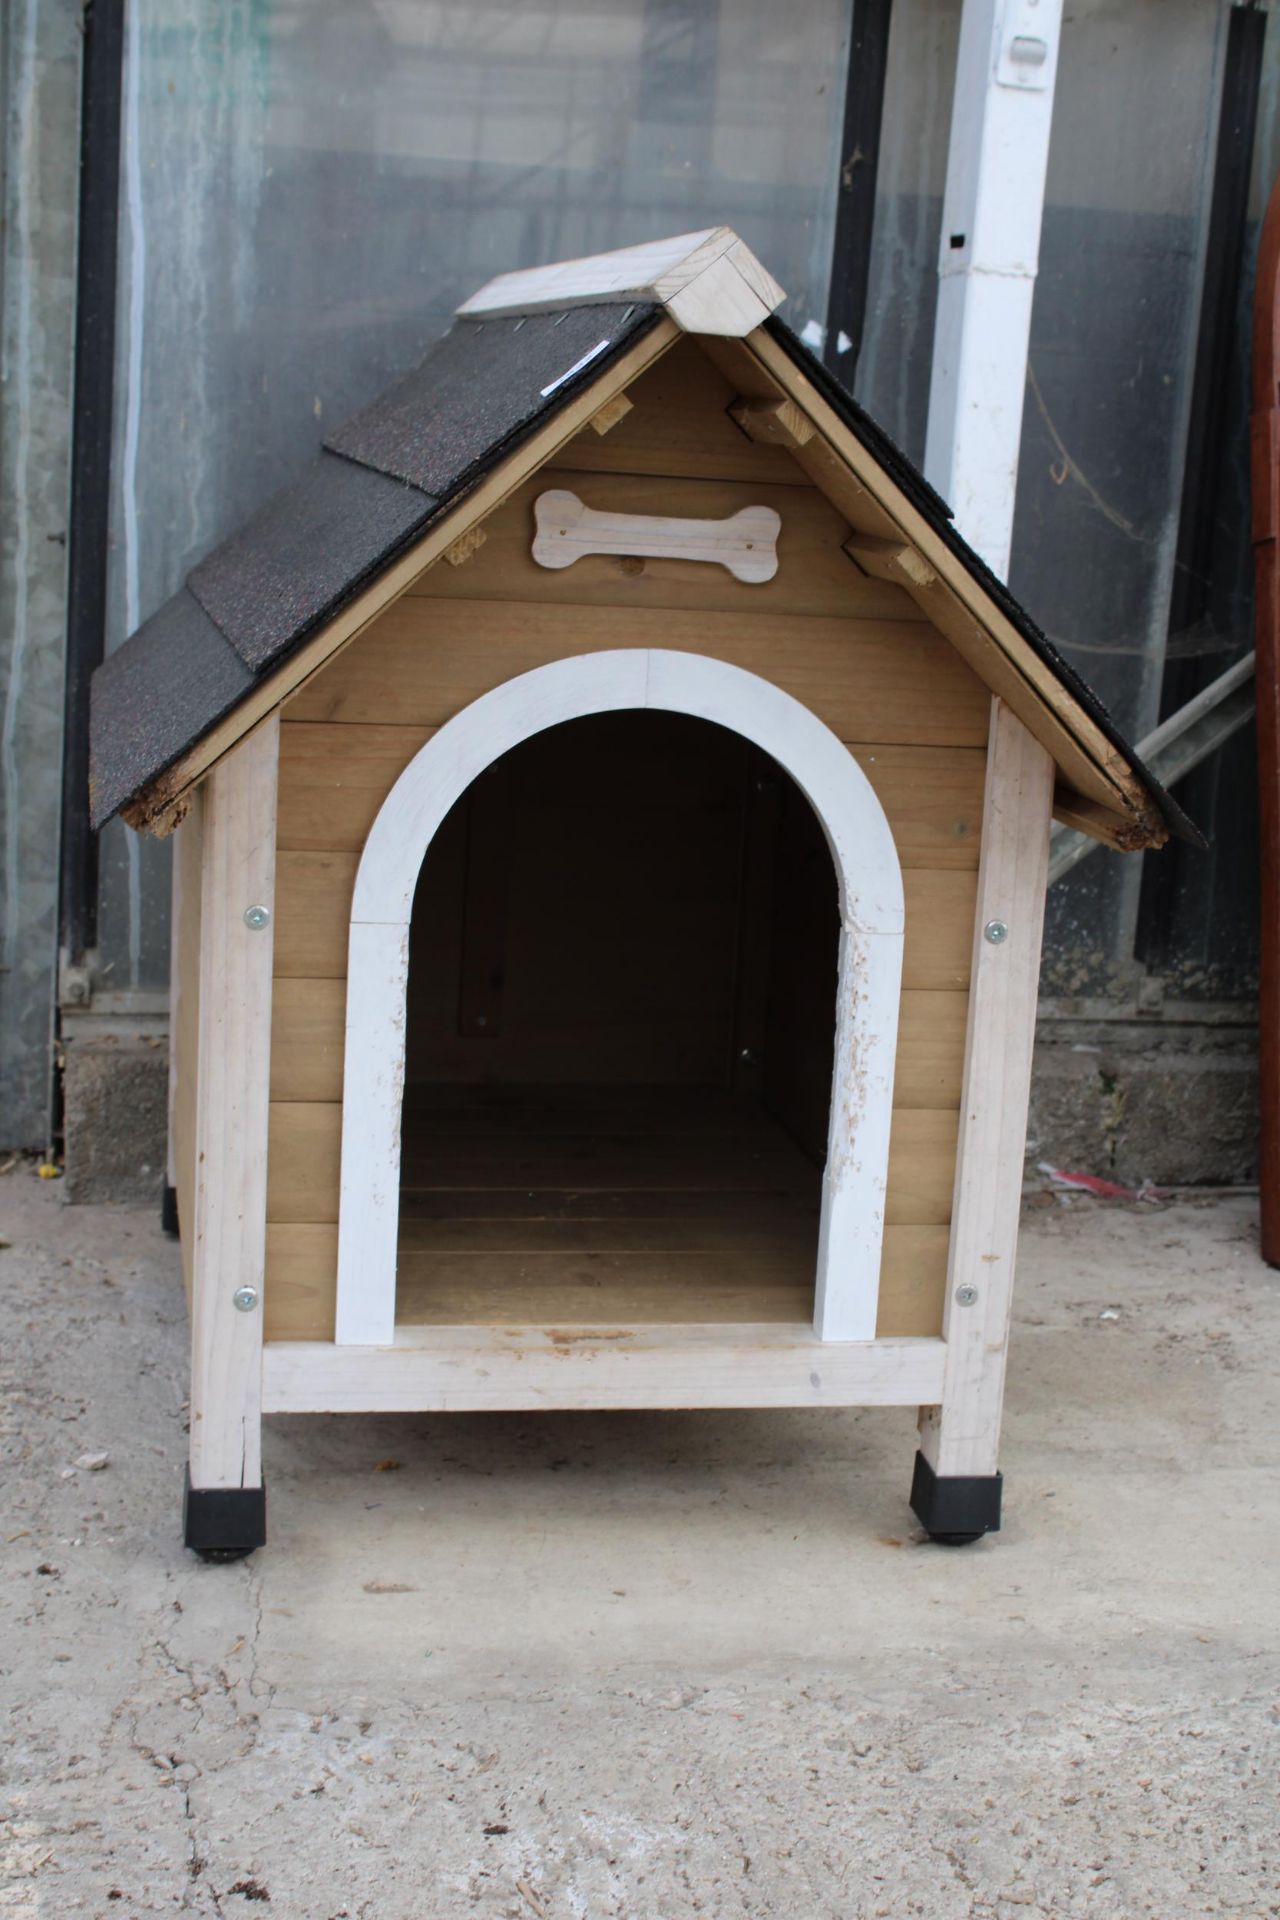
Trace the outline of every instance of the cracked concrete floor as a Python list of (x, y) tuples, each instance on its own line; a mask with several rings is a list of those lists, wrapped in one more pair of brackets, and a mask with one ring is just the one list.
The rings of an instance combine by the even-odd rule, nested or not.
[[(1007, 1406), (1005, 1532), (963, 1552), (920, 1543), (905, 1505), (914, 1441), (908, 1412), (297, 1418), (268, 1425), (271, 1544), (240, 1566), (206, 1568), (177, 1544), (187, 1332), (175, 1251), (147, 1212), (66, 1207), (23, 1166), (0, 1178), (7, 1464), (0, 1657), (8, 1728), (0, 1819), (0, 1916), (276, 1915), (290, 1920), (725, 1916), (954, 1917), (1273, 1915), (1279, 1912), (1276, 1457), (1280, 1282), (1260, 1265), (1248, 1197), (1130, 1209), (1049, 1202), (1028, 1210)], [(94, 1450), (111, 1456), (98, 1472), (73, 1465)]]

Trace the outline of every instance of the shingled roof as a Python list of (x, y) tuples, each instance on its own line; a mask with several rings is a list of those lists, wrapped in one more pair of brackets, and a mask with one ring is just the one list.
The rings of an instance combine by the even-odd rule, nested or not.
[(289, 652), (343, 608), (361, 588), (417, 540), (518, 442), (660, 318), (660, 305), (638, 302), (455, 325), (413, 372), (334, 432), (297, 482), (280, 492), (191, 571), (184, 586), (98, 668), (92, 683), (90, 797), (93, 824), (99, 828), (227, 714)]
[(1153, 844), (1168, 831), (1199, 840), (1180, 810), (1141, 765), (1098, 701), (1022, 608), (957, 534), (949, 510), (921, 475), (772, 312), (783, 294), (729, 229), (717, 229), (620, 253), (502, 277), (475, 296), (417, 369), (332, 433), (306, 471), (192, 570), (183, 588), (97, 669), (92, 688), (90, 802), (95, 827), (122, 810), (138, 824), (161, 824), (140, 801), (167, 776), (166, 804), (184, 783), (172, 774), (218, 726), (243, 708), (251, 725), (256, 691), (280, 677), (282, 666), (442, 522), (465, 520), (466, 503), (483, 479), (590, 391), (610, 389), (610, 372), (656, 329), (773, 342), (810, 396), (820, 397), (1066, 694), (1067, 725), (1074, 709), (1113, 746), (1130, 780), (1131, 839), (1106, 831), (1115, 844)]

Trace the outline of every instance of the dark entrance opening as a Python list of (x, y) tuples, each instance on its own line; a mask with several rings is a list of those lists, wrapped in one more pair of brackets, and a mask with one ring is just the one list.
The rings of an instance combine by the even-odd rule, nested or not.
[(528, 740), (488, 767), (452, 810), (428, 850), (416, 893), (410, 940), (397, 1317), (402, 1324), (591, 1324), (810, 1321), (831, 1082), (839, 933), (836, 876), (820, 823), (788, 774), (737, 734), (697, 718), (647, 711), (604, 714), (564, 723)]

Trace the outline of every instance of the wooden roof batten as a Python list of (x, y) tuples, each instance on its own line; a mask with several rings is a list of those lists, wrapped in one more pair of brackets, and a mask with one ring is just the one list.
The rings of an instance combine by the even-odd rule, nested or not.
[[(849, 564), (899, 583), (987, 686), (1004, 700), (1052, 756), (1059, 773), (1054, 813), (1092, 837), (1121, 849), (1158, 845), (1186, 823), (1115, 732), (1106, 715), (1004, 589), (957, 537), (944, 504), (773, 315), (785, 294), (731, 228), (718, 227), (589, 258), (499, 275), (457, 309), (462, 327), (500, 356), (518, 355), (522, 320), (598, 309), (600, 330), (644, 326), (630, 344), (601, 339), (548, 386), (525, 431), (493, 449), (491, 461), (463, 475), (422, 533), (393, 555), (340, 606), (265, 668), (237, 702), (118, 809), (131, 826), (157, 835), (169, 833), (188, 808), (190, 792), (230, 748), (355, 639), (428, 568), (457, 549), (508, 496), (604, 410), (617, 406), (632, 383), (687, 332), (739, 394), (729, 413), (748, 437), (782, 444), (850, 525)], [(583, 313), (578, 346), (595, 338)], [(616, 323), (604, 316), (625, 306)]]

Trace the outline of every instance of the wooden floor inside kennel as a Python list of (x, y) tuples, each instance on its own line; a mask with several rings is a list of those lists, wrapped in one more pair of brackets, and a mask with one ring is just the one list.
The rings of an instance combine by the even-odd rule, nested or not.
[(619, 1326), (688, 1323), (809, 1323), (813, 1314), (821, 1172), (759, 1101), (721, 1089), (697, 1087), (449, 1087), (416, 1090), (405, 1104), (396, 1326), (484, 1325)]
[[(729, 1090), (685, 1086), (447, 1086), (414, 1088), (405, 1104), (395, 1334), (391, 1346), (340, 1346), (326, 1340), (272, 1341), (262, 1350), (265, 1411), (432, 1411), (931, 1404), (941, 1393), (944, 1347), (939, 1337), (882, 1337), (866, 1342), (824, 1344), (812, 1328), (822, 1171), (758, 1099)], [(886, 1234), (886, 1261), (900, 1284), (936, 1260), (936, 1233), (907, 1228)]]

